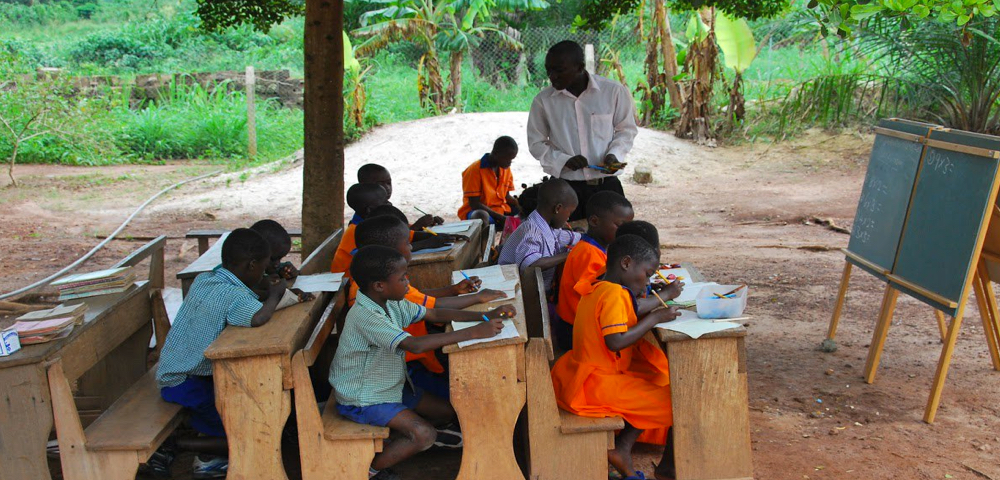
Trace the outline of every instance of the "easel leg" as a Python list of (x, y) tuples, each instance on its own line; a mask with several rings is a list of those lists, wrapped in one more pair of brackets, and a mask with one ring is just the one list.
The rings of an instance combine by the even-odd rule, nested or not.
[(983, 320), (983, 333), (986, 334), (986, 345), (990, 351), (990, 359), (993, 360), (993, 370), (1000, 370), (1000, 351), (997, 350), (997, 340), (996, 329), (997, 311), (993, 310), (987, 297), (992, 296), (993, 292), (988, 290), (990, 287), (990, 283), (989, 279), (984, 277), (982, 268), (976, 271), (976, 276), (972, 280), (972, 286), (976, 295), (976, 304), (979, 308), (979, 315)]
[(832, 341), (834, 339), (843, 307), (845, 303), (846, 295), (849, 284), (851, 271), (853, 265), (849, 262), (845, 261), (845, 265), (832, 317), (829, 326), (827, 339)]
[(865, 369), (865, 381), (870, 384), (874, 382), (876, 372), (891, 323), (898, 296), (898, 290), (887, 284), (883, 300), (881, 312), (873, 334), (873, 338), (869, 348), (869, 353)]
[(947, 332), (947, 322), (946, 324), (944, 313), (939, 310), (934, 309), (934, 311), (938, 326), (941, 339), (942, 343), (945, 340)]
[(964, 312), (965, 302), (963, 302), (951, 323), (945, 344), (941, 354), (932, 386), (931, 394), (925, 410), (924, 419), (925, 423), (933, 423), (940, 401), (940, 397), (947, 374), (956, 341)]

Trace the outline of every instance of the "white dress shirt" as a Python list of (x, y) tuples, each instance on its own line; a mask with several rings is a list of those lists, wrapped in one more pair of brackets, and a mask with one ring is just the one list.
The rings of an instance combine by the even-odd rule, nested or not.
[(530, 153), (540, 162), (543, 169), (549, 175), (567, 180), (586, 180), (610, 176), (593, 169), (564, 170), (565, 163), (574, 155), (582, 155), (587, 158), (590, 165), (602, 165), (606, 155), (613, 154), (623, 163), (637, 133), (634, 102), (628, 89), (618, 82), (588, 73), (588, 87), (577, 98), (567, 90), (557, 90), (550, 86), (543, 89), (534, 99), (531, 106), (527, 126), (527, 135)]

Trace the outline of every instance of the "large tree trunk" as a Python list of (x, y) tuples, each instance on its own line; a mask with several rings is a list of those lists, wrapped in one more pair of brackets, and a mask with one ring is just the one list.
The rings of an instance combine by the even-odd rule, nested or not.
[(677, 82), (674, 78), (678, 75), (677, 60), (677, 55), (673, 41), (669, 18), (669, 11), (664, 4), (664, 0), (656, 0), (656, 15), (662, 53), (665, 77), (665, 82), (669, 95), (672, 107), (679, 112), (681, 110), (683, 102), (683, 96)]
[(714, 8), (705, 8), (699, 12), (703, 21), (708, 27), (709, 33), (703, 42), (694, 42), (690, 45), (686, 59), (686, 65), (691, 78), (685, 87), (686, 91), (680, 119), (675, 134), (679, 137), (692, 139), (699, 143), (704, 143), (711, 139), (715, 136), (711, 123), (711, 101), (718, 54), (714, 31)]
[(449, 108), (460, 106), (461, 98), (461, 82), (462, 78), (461, 67), (463, 59), (463, 51), (452, 51), (450, 54), (450, 64), (449, 85), (446, 97), (446, 106)]
[(343, 87), (344, 64), (343, 53), (343, 0), (306, 0), (304, 52), (305, 56), (304, 115), (304, 158), (302, 204), (302, 255), (307, 256), (327, 237), (344, 224), (344, 135), (343, 128), (344, 110)]

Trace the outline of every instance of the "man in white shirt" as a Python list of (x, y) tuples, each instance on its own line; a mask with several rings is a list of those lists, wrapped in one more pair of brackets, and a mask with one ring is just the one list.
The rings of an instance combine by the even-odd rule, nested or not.
[(620, 83), (586, 72), (582, 46), (572, 41), (562, 41), (551, 47), (546, 55), (545, 66), (551, 85), (543, 89), (534, 99), (531, 105), (527, 127), (529, 150), (549, 175), (566, 180), (577, 194), (579, 200), (577, 209), (569, 220), (587, 218), (585, 208), (588, 198), (599, 191), (609, 190), (624, 195), (621, 183), (618, 178), (622, 170), (610, 175), (594, 168), (624, 161), (633, 144), (637, 131), (634, 102), (629, 90)]

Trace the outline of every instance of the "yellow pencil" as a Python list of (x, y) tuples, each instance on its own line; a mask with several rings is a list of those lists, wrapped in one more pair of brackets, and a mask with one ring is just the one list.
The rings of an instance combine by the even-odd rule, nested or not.
[(438, 234), (429, 228), (428, 227), (424, 227), (423, 230), (425, 232), (435, 236), (438, 236)]
[(666, 278), (661, 272), (660, 270), (657, 270), (656, 273), (660, 278), (664, 280), (665, 283), (669, 284), (672, 282)]
[(663, 299), (659, 296), (657, 292), (654, 291), (652, 292), (665, 308), (669, 308), (669, 307)]

